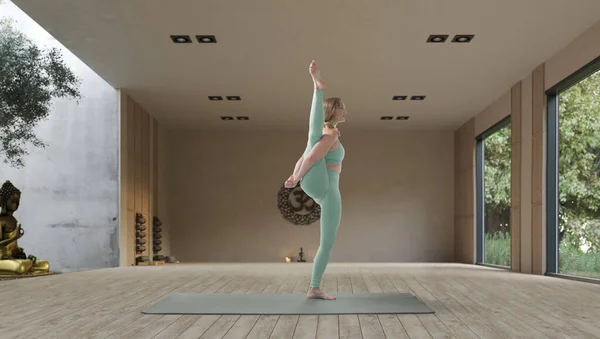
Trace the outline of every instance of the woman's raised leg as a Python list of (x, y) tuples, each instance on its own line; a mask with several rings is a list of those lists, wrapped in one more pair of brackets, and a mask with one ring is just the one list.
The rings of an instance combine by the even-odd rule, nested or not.
[(310, 113), (309, 118), (309, 125), (308, 138), (307, 151), (310, 151), (315, 145), (323, 136), (324, 116), (324, 110), (323, 91), (314, 89)]
[(307, 147), (308, 151), (321, 139), (324, 122), (324, 112), (323, 91), (325, 87), (325, 83), (321, 77), (320, 70), (314, 60), (312, 61), (309, 67), (309, 71), (313, 80), (314, 86), (314, 91), (309, 120), (309, 131), (308, 135), (309, 139)]
[[(307, 145), (304, 154), (306, 156), (321, 139), (323, 134), (324, 116), (323, 90), (325, 86), (325, 82), (321, 79), (320, 72), (314, 61), (310, 64), (310, 71), (314, 84), (314, 90), (309, 120), (309, 128)], [(301, 186), (304, 191), (315, 200), (319, 200), (323, 198), (329, 188), (329, 180), (325, 160), (322, 158), (313, 165), (306, 173), (303, 177), (301, 182)]]

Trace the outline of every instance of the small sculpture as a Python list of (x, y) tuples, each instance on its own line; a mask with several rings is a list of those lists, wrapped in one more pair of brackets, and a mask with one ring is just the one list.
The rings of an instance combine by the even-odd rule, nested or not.
[(44, 260), (38, 260), (35, 256), (31, 255), (27, 256), (23, 248), (19, 247), (17, 240), (24, 235), (24, 230), (13, 215), (18, 209), (20, 204), (21, 192), (9, 181), (5, 181), (0, 190), (0, 226), (1, 230), (0, 237), (0, 274), (21, 275), (31, 275), (45, 273), (49, 273), (49, 262)]
[(305, 260), (304, 255), (303, 249), (301, 246), (299, 254), (299, 259), (298, 257), (297, 262), (306, 262), (306, 258)]

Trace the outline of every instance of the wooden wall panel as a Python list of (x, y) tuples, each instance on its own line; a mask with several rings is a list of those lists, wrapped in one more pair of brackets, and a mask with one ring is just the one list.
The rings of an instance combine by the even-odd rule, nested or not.
[(544, 157), (543, 154), (544, 146), (544, 142), (545, 142), (543, 133), (539, 133), (532, 136), (532, 205), (539, 205), (543, 203), (543, 196), (545, 184), (542, 180), (543, 180), (544, 163), (543, 162)]
[[(546, 270), (546, 204), (545, 200), (546, 188), (546, 122), (545, 67), (543, 63), (535, 69), (530, 76), (514, 85), (510, 90), (511, 102), (510, 108), (511, 123), (511, 270), (518, 272), (544, 274)], [(475, 203), (475, 188), (474, 184), (475, 172), (474, 149), (475, 145), (474, 118), (455, 131), (455, 220), (455, 261), (465, 263), (474, 262)], [(477, 117), (485, 120), (490, 117)]]
[(545, 86), (544, 81), (544, 63), (533, 71), (532, 76), (532, 181), (531, 185), (532, 201), (531, 211), (532, 215), (532, 272), (535, 274), (544, 274), (546, 270), (545, 264), (546, 234), (545, 209), (545, 200), (544, 198), (546, 189), (545, 180), (545, 157), (546, 125), (546, 96), (544, 90)]
[(544, 274), (546, 270), (545, 263), (545, 255), (544, 251), (546, 247), (545, 227), (543, 227), (544, 221), (544, 206), (540, 204), (532, 206), (532, 247), (532, 273), (540, 275)]
[(545, 108), (546, 98), (544, 88), (544, 65), (542, 64), (535, 69), (532, 74), (532, 90), (533, 122), (532, 131), (533, 135), (544, 133), (545, 127)]
[(158, 177), (159, 169), (159, 157), (158, 159), (159, 145), (158, 124), (156, 120), (152, 119), (153, 124), (152, 129), (153, 142), (152, 143), (152, 157), (153, 173), (152, 177), (153, 181), (153, 188), (151, 196), (154, 197), (151, 211), (153, 215), (158, 215), (158, 191), (159, 175)]
[(511, 88), (511, 169), (511, 213), (510, 218), (511, 252), (511, 270), (519, 272), (521, 268), (521, 182), (521, 172), (522, 154), (521, 150), (522, 140), (521, 134), (522, 130), (522, 119), (521, 106), (522, 102), (521, 90), (522, 92), (521, 83), (520, 81)]
[(136, 104), (134, 112), (135, 115), (134, 136), (135, 143), (134, 152), (134, 210), (137, 212), (141, 212), (142, 208), (142, 174), (141, 170), (142, 162), (142, 121), (143, 111), (141, 107)]
[(153, 244), (154, 239), (153, 234), (153, 219), (156, 214), (153, 207), (154, 203), (157, 199), (154, 194), (154, 187), (155, 177), (158, 175), (154, 172), (155, 167), (154, 163), (156, 159), (154, 155), (154, 138), (155, 140), (154, 129), (155, 122), (154, 117), (148, 116), (148, 129), (147, 127), (148, 141), (147, 148), (145, 157), (147, 158), (147, 165), (146, 169), (147, 175), (146, 181), (147, 193), (146, 205), (148, 218), (148, 225), (149, 229), (148, 236), (148, 247), (152, 256), (154, 255)]
[(135, 225), (135, 211), (132, 209), (128, 209), (126, 215), (127, 221), (126, 223), (127, 227), (128, 241), (126, 250), (127, 256), (127, 265), (130, 266), (135, 264), (135, 256), (136, 258), (135, 245), (136, 234)]
[(141, 200), (141, 212), (147, 216), (149, 215), (150, 209), (149, 200), (150, 186), (150, 134), (149, 117), (146, 111), (143, 111), (142, 120), (142, 140), (141, 159), (142, 163), (141, 170), (141, 178), (142, 182), (141, 187), (142, 191)]
[(134, 206), (135, 197), (133, 193), (134, 192), (135, 168), (134, 158), (135, 152), (135, 116), (134, 112), (135, 108), (135, 104), (134, 101), (127, 97), (127, 112), (124, 113), (127, 114), (127, 126), (125, 138), (127, 139), (127, 177), (126, 179), (127, 183), (126, 187), (127, 193), (127, 197), (126, 201), (128, 206)]
[(152, 215), (150, 212), (150, 140), (150, 117), (145, 109), (142, 118), (142, 148), (141, 152), (142, 164), (141, 171), (142, 183), (141, 210), (147, 221), (146, 242), (146, 250), (144, 254), (151, 258), (152, 256)]
[(511, 113), (510, 111), (511, 119), (511, 140), (512, 144), (521, 144), (522, 135), (522, 121), (521, 123), (522, 116), (521, 112), (522, 96), (522, 85), (520, 81), (511, 88)]
[(521, 166), (521, 229), (520, 237), (521, 239), (521, 254), (520, 273), (532, 274), (531, 264), (531, 256), (532, 252), (531, 248), (532, 240), (531, 198), (532, 150), (532, 89), (532, 78), (531, 74), (522, 80), (522, 101), (521, 110), (522, 132), (521, 155), (522, 159)]
[(521, 143), (512, 143), (511, 148), (511, 207), (516, 207), (521, 206), (521, 170), (522, 156)]
[(124, 198), (121, 202), (126, 204), (124, 217), (125, 219), (122, 224), (126, 228), (125, 232), (126, 236), (125, 248), (120, 252), (125, 256), (124, 265), (131, 265), (135, 256), (135, 250), (132, 245), (135, 240), (135, 221), (131, 218), (132, 210), (135, 201), (134, 190), (135, 168), (135, 113), (135, 102), (127, 96), (126, 100), (126, 110), (121, 114), (125, 114), (126, 124), (126, 129), (121, 132), (126, 134), (122, 138), (127, 140), (127, 149), (124, 161), (127, 161), (126, 171), (122, 185), (125, 185), (124, 194)]
[(511, 263), (510, 267), (512, 271), (517, 272), (521, 272), (521, 206), (512, 206), (510, 210), (510, 226), (511, 244), (510, 253), (511, 257), (510, 259)]
[[(126, 114), (127, 128), (123, 132), (122, 138), (126, 138), (127, 142), (126, 160), (127, 164), (127, 173), (122, 174), (122, 182), (124, 194), (126, 198), (121, 201), (126, 205), (126, 220), (121, 224), (126, 227), (127, 241), (126, 248), (121, 251), (126, 255), (126, 265), (134, 265), (136, 257), (142, 255), (152, 258), (153, 254), (152, 247), (152, 220), (158, 208), (157, 186), (158, 180), (158, 160), (157, 153), (158, 149), (157, 136), (158, 126), (156, 120), (149, 115), (147, 111), (127, 96), (126, 110), (121, 114)], [(146, 219), (146, 250), (141, 254), (136, 253), (136, 234), (135, 223), (136, 213), (141, 213)]]

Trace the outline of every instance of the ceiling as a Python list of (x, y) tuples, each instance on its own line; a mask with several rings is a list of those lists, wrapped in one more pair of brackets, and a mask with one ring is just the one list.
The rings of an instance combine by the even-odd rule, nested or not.
[[(321, 0), (264, 0), (260, 1), (188, 0), (169, 1), (159, 0), (12, 0), (24, 11), (113, 86), (124, 89), (162, 123), (200, 129), (282, 129), (307, 127), (312, 91), (308, 65), (314, 58), (321, 66), (323, 76), (328, 83), (325, 96), (342, 96), (349, 110), (345, 129), (455, 129), (509, 90), (512, 85), (565, 46), (600, 19), (600, 0), (376, 0), (367, 1)], [(215, 35), (217, 44), (173, 43), (169, 35)], [(423, 101), (392, 101), (394, 95), (426, 95)], [(448, 34), (448, 43), (425, 43), (430, 34)], [(450, 43), (455, 34), (474, 34), (471, 43)], [(241, 96), (241, 101), (208, 101), (210, 95)], [(222, 121), (221, 116), (249, 116), (247, 121)], [(411, 116), (408, 120), (380, 121), (381, 116)]]

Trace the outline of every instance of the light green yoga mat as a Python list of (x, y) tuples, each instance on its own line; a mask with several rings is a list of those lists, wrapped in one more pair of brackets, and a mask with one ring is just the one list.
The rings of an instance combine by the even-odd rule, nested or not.
[(293, 315), (308, 314), (313, 315), (338, 314), (417, 314), (434, 313), (430, 308), (412, 294), (406, 293), (347, 293), (331, 294), (338, 299), (333, 301), (314, 299), (307, 299), (305, 294), (171, 294), (157, 302), (142, 312), (146, 314), (220, 314), (247, 315)]

